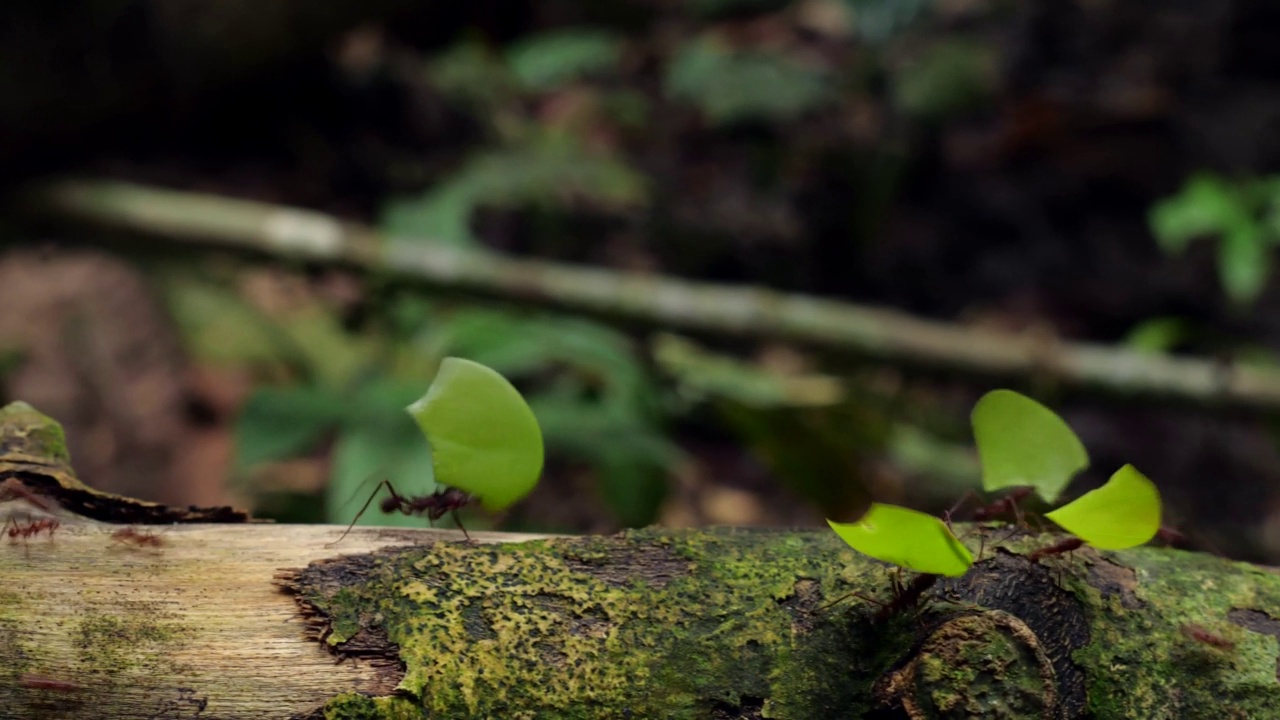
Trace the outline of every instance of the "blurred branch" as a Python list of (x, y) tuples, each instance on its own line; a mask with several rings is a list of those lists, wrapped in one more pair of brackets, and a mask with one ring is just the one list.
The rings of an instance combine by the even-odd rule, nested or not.
[(1042, 335), (1000, 333), (923, 319), (899, 312), (755, 287), (738, 287), (509, 257), (486, 250), (438, 245), (419, 238), (393, 237), (313, 211), (114, 182), (66, 181), (43, 187), (30, 198), (41, 211), (102, 226), (204, 246), (252, 252), (299, 261), (339, 264), (408, 280), (427, 286), (629, 320), (663, 328), (680, 328), (718, 335), (792, 341), (830, 352), (990, 378), (1051, 381), (1065, 388), (1217, 406), (1275, 411), (1280, 408), (1280, 370), (1190, 358), (1180, 358), (1088, 343), (1066, 342)]

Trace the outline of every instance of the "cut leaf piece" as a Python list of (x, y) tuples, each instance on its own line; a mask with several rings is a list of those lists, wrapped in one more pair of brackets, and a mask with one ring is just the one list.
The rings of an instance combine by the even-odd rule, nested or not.
[(991, 491), (1009, 487), (1030, 486), (1047, 502), (1053, 503), (1074, 476), (1089, 465), (1089, 458), (1083, 444), (1067, 424), (1053, 411), (1032, 399), (1013, 391), (1001, 389), (992, 391), (983, 396), (974, 407), (971, 418), (977, 447), (982, 467), (984, 490)]
[(827, 520), (833, 530), (854, 549), (870, 557), (923, 573), (956, 576), (963, 575), (973, 563), (973, 556), (941, 520), (931, 515), (895, 505), (873, 503), (864, 516), (856, 523), (838, 523)]
[(1138, 546), (1151, 540), (1159, 530), (1161, 521), (1161, 499), (1155, 484), (1131, 465), (1126, 465), (1115, 473), (1105, 485), (1046, 515), (1051, 520), (1087, 543), (1101, 549), (1117, 550)]
[(501, 374), (477, 362), (453, 357), (443, 360), (436, 377), (426, 394), (407, 408), (430, 444), (436, 482), (476, 495), (483, 507), (491, 511), (502, 510), (527, 495), (537, 483), (541, 472), (544, 452), (542, 435), (533, 413), (520, 394)]

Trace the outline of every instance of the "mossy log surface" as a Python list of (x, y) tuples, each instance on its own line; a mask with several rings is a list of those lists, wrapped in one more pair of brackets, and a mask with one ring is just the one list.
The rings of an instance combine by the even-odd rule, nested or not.
[(654, 530), (584, 538), (479, 535), (467, 543), (451, 532), (359, 529), (333, 547), (343, 528), (230, 522), (177, 523), (158, 530), (158, 545), (112, 538), (124, 526), (73, 514), (56, 489), (35, 483), (41, 472), (28, 454), (21, 471), (0, 468), (0, 513), (23, 528), (33, 519), (56, 516), (63, 524), (51, 535), (0, 539), (0, 718), (831, 718), (888, 717), (1106, 718), (1275, 717), (1280, 706), (1280, 575), (1269, 569), (1198, 554), (1151, 548), (1105, 554), (1088, 549), (1031, 563), (1021, 553), (1057, 540), (1052, 536), (1020, 536), (987, 553), (964, 578), (942, 580), (925, 591), (918, 606), (877, 618), (892, 595), (893, 571), (853, 553), (831, 533), (718, 529), (695, 531)]

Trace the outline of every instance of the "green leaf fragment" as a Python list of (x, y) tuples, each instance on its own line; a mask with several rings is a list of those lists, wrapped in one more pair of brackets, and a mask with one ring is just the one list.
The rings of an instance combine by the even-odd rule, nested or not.
[(988, 492), (1010, 487), (1031, 486), (1045, 501), (1054, 502), (1073, 477), (1089, 465), (1089, 458), (1083, 444), (1067, 424), (1056, 413), (1032, 399), (1013, 391), (1001, 389), (992, 391), (983, 396), (974, 407), (971, 418), (983, 474), (983, 486)]
[(1105, 485), (1046, 515), (1049, 519), (1094, 547), (1110, 550), (1118, 550), (1138, 546), (1151, 540), (1159, 530), (1161, 521), (1161, 499), (1155, 484), (1131, 465), (1126, 465), (1115, 473)]
[(443, 360), (435, 379), (425, 395), (406, 409), (425, 435), (430, 446), (436, 482), (468, 492), (478, 497), (482, 506), (491, 511), (502, 510), (521, 499), (531, 491), (539, 479), (544, 455), (542, 435), (533, 413), (520, 394), (501, 374), (477, 362), (453, 357)]
[(876, 559), (923, 573), (956, 576), (963, 575), (973, 563), (973, 556), (941, 520), (931, 515), (895, 505), (873, 503), (865, 515), (856, 523), (838, 523), (827, 520), (833, 530), (855, 550)]

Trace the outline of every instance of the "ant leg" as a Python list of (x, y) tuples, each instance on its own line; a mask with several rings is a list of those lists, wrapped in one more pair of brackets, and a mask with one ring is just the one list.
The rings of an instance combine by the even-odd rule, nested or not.
[(976, 491), (971, 488), (966, 491), (956, 503), (948, 510), (944, 512), (943, 517), (944, 522), (951, 530), (952, 520), (952, 516), (956, 514), (967, 501), (979, 499)]
[(864, 595), (855, 591), (851, 591), (815, 609), (815, 612), (821, 612), (832, 606), (837, 604), (851, 597), (855, 597), (868, 603), (877, 605), (882, 608), (886, 607), (886, 603)]
[(462, 531), (467, 542), (471, 542), (471, 539), (465, 527), (461, 521), (456, 508), (451, 511), (451, 516), (458, 528)]
[(335, 541), (326, 545), (326, 547), (330, 547), (339, 543), (344, 539), (367, 509), (385, 484), (392, 496), (398, 499), (401, 497), (386, 478), (378, 484), (374, 491), (353, 519), (351, 523), (341, 536)]

